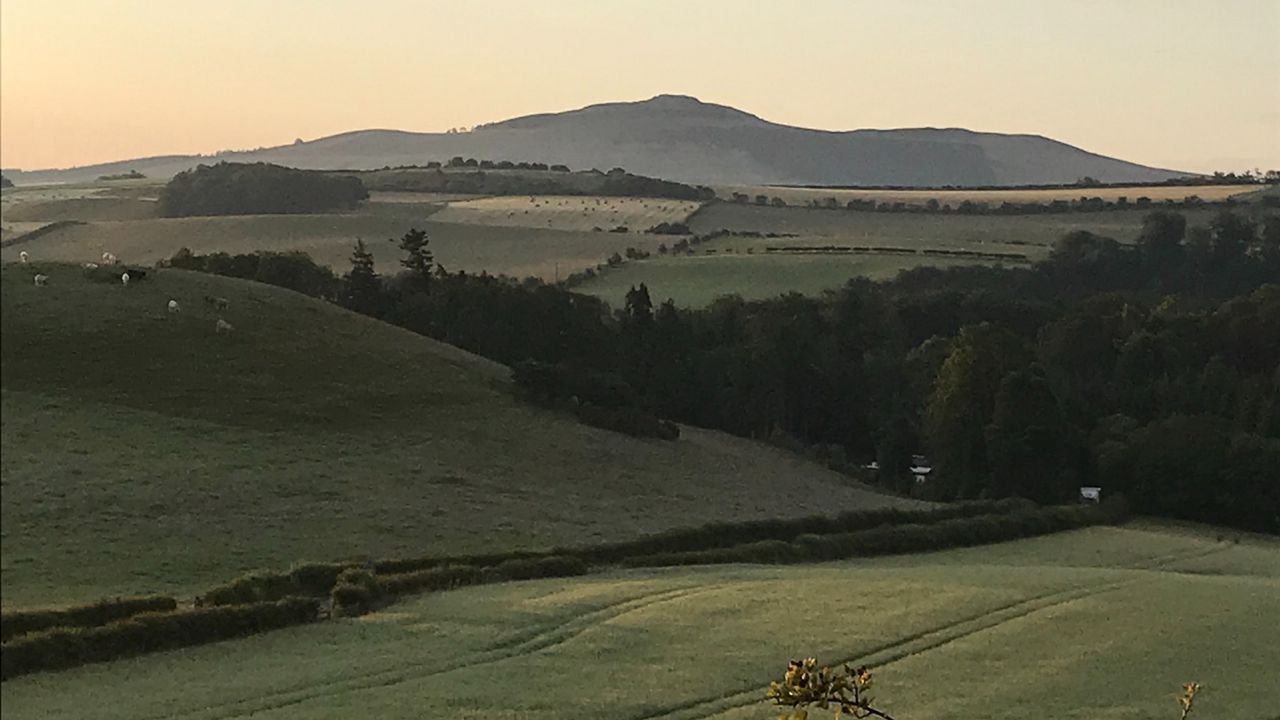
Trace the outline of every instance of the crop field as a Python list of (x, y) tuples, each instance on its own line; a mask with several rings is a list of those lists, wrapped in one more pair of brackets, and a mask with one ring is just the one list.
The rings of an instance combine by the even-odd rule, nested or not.
[(940, 720), (1055, 718), (1104, 719), (1176, 717), (1179, 685), (1192, 679), (1203, 684), (1196, 712), (1220, 720), (1274, 718), (1280, 692), (1273, 679), (1280, 648), (1280, 552), (1275, 539), (1232, 539), (1152, 525), (1092, 528), (1016, 542), (944, 552), (805, 566), (737, 566), (612, 572), (579, 578), (490, 585), (420, 596), (362, 618), (288, 629), (241, 640), (12, 680), (0, 686), (4, 709), (14, 717), (79, 718), (91, 709), (95, 718), (425, 718), (572, 718), (764, 720), (778, 714), (761, 700), (768, 682), (781, 676), (788, 659), (815, 655), (822, 662), (864, 662), (873, 668), (877, 703), (896, 718)]
[(1097, 188), (1077, 187), (1038, 189), (947, 190), (943, 189), (863, 189), (805, 188), (778, 186), (728, 186), (715, 188), (721, 198), (730, 198), (735, 192), (751, 196), (766, 195), (770, 198), (777, 197), (792, 205), (803, 205), (812, 200), (823, 200), (834, 196), (841, 204), (854, 199), (870, 199), (879, 202), (904, 202), (909, 204), (922, 205), (931, 199), (954, 206), (966, 201), (996, 205), (1006, 202), (1024, 203), (1033, 202), (1047, 204), (1057, 200), (1074, 201), (1083, 196), (1101, 198), (1108, 202), (1123, 197), (1134, 203), (1139, 197), (1146, 197), (1155, 202), (1170, 200), (1179, 201), (1195, 195), (1208, 203), (1259, 191), (1260, 185), (1204, 185), (1195, 186), (1101, 187)]
[(149, 264), (168, 258), (184, 246), (200, 253), (220, 251), (238, 254), (262, 250), (304, 252), (339, 272), (347, 271), (354, 241), (360, 237), (369, 245), (380, 273), (398, 272), (399, 250), (388, 240), (398, 238), (413, 226), (427, 230), (436, 260), (449, 270), (538, 277), (548, 280), (599, 264), (609, 256), (631, 247), (651, 251), (672, 238), (660, 235), (577, 232), (541, 228), (507, 227), (437, 222), (432, 214), (440, 206), (405, 203), (376, 203), (358, 214), (278, 215), (203, 217), (91, 223), (63, 228), (34, 241), (1, 249), (0, 256), (6, 263), (16, 260), (19, 251), (26, 250), (34, 258), (77, 263), (96, 260), (107, 249), (126, 262)]
[[(916, 503), (880, 495), (794, 455), (719, 433), (688, 428), (677, 441), (642, 440), (581, 425), (575, 419), (520, 403), (510, 396), (506, 368), (468, 353), (279, 288), (174, 270), (157, 270), (127, 288), (88, 281), (78, 267), (34, 261), (30, 266), (5, 265), (0, 290), (0, 404), (0, 524), (3, 534), (0, 581), (6, 607), (89, 601), (118, 594), (196, 591), (255, 568), (284, 568), (294, 562), (535, 548), (618, 539), (718, 520), (788, 516)], [(226, 297), (232, 334), (217, 335), (204, 295)], [(50, 275), (49, 286), (36, 289), (29, 279), (35, 270)], [(170, 297), (181, 302), (180, 314), (165, 311)]]
[[(839, 287), (852, 278), (890, 279), (902, 270), (924, 265), (938, 267), (971, 264), (983, 261), (931, 256), (875, 255), (821, 255), (747, 254), (741, 238), (725, 238), (699, 246), (694, 257), (656, 257), (608, 269), (573, 287), (574, 291), (602, 298), (615, 308), (622, 307), (629, 288), (645, 283), (655, 304), (671, 298), (680, 307), (704, 307), (720, 296), (735, 294), (749, 300), (766, 299), (790, 292), (814, 295)], [(703, 253), (718, 246), (737, 248), (735, 253), (726, 253), (723, 248), (711, 256)], [(782, 244), (770, 239), (770, 244)]]
[(557, 229), (588, 232), (596, 228), (607, 231), (619, 227), (627, 227), (630, 233), (639, 233), (660, 223), (682, 223), (699, 207), (699, 203), (690, 201), (628, 197), (560, 196), (505, 196), (452, 202), (435, 217), (438, 221), (470, 224)]

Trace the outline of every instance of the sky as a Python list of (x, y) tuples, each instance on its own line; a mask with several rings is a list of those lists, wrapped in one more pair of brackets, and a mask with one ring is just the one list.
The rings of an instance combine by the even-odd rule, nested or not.
[(1045, 135), (1088, 150), (1148, 165), (1198, 172), (1280, 168), (1280, 0), (806, 0), (799, 2), (740, 0), (452, 0), (3, 0), (0, 4), (0, 167), (29, 169), (63, 167), (162, 154), (188, 154), (271, 146), (370, 127), (428, 132), (671, 92), (736, 107), (775, 122), (830, 130), (930, 126)]

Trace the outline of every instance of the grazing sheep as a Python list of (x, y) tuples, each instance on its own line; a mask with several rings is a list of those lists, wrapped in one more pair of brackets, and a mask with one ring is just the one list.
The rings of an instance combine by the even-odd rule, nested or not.
[(104, 252), (101, 259), (103, 264), (118, 264), (118, 258), (113, 254), (109, 252)]
[(95, 270), (100, 266), (96, 263), (91, 262), (87, 262), (82, 264), (82, 268), (89, 270)]
[(233, 329), (233, 325), (220, 318), (216, 322), (215, 330), (217, 334), (230, 333)]
[(29, 254), (25, 251), (20, 251), (19, 255), (20, 257), (20, 263), (24, 264), (28, 263), (29, 259)]
[(48, 276), (44, 274), (36, 274), (34, 277), (34, 286), (39, 287), (46, 286), (47, 284)]
[(229, 308), (229, 301), (227, 298), (208, 295), (205, 295), (203, 299), (206, 305), (216, 308), (217, 310), (224, 311)]
[(168, 312), (171, 314), (180, 312), (180, 306), (178, 302), (174, 299), (169, 299), (167, 306)]
[(120, 277), (122, 285), (127, 287), (130, 280), (130, 276), (128, 272), (124, 272)]

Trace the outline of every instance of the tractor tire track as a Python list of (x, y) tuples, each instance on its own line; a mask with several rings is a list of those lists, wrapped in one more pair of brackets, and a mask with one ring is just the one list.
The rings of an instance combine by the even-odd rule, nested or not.
[(630, 613), (656, 605), (715, 590), (723, 586), (718, 584), (706, 586), (689, 586), (637, 596), (609, 604), (579, 615), (545, 625), (533, 632), (494, 644), (462, 661), (450, 663), (436, 659), (399, 664), (394, 667), (344, 677), (339, 680), (314, 682), (279, 691), (196, 710), (188, 716), (208, 720), (224, 720), (273, 710), (328, 696), (391, 686), (401, 683), (469, 669), (547, 650), (568, 642), (604, 623)]

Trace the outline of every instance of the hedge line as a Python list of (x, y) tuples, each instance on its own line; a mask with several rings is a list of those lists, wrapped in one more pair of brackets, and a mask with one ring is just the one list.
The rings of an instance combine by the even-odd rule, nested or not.
[(622, 559), (622, 565), (629, 567), (647, 567), (739, 563), (789, 563), (833, 560), (856, 557), (929, 551), (1006, 541), (1092, 525), (1118, 522), (1128, 512), (1122, 502), (1096, 506), (1059, 506), (1021, 509), (1013, 512), (951, 518), (927, 524), (917, 523), (886, 525), (852, 532), (824, 534), (806, 533), (791, 541), (772, 539), (713, 549), (657, 553)]
[(348, 563), (307, 563), (293, 566), (289, 571), (283, 573), (264, 571), (253, 572), (236, 578), (229, 582), (211, 589), (196, 598), (195, 604), (199, 607), (247, 604), (278, 600), (292, 596), (327, 596), (342, 572), (353, 566)]
[(314, 599), (297, 597), (271, 602), (243, 605), (201, 608), (170, 612), (143, 613), (95, 627), (82, 628), (60, 627), (22, 636), (0, 646), (0, 680), (34, 672), (67, 668), (83, 664), (110, 660), (146, 653), (202, 644), (310, 622), (317, 618), (318, 605)]
[(935, 522), (952, 518), (1011, 512), (1036, 506), (1025, 499), (1010, 498), (998, 500), (962, 502), (930, 509), (907, 510), (892, 508), (862, 511), (849, 511), (833, 516), (812, 516), (800, 518), (711, 523), (697, 527), (672, 530), (633, 540), (578, 547), (563, 547), (544, 552), (521, 551), (457, 556), (427, 556), (379, 561), (374, 566), (378, 574), (404, 573), (451, 565), (490, 567), (509, 560), (560, 556), (576, 557), (588, 563), (619, 562), (628, 557), (660, 553), (730, 547), (749, 542), (773, 539), (790, 541), (805, 533), (820, 534), (846, 532), (889, 524)]
[(0, 642), (8, 642), (17, 636), (58, 627), (78, 627), (95, 626), (147, 612), (162, 612), (176, 610), (177, 602), (173, 597), (154, 595), (103, 599), (92, 604), (53, 609), (43, 609), (8, 611), (0, 612)]

